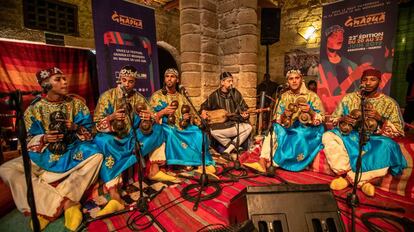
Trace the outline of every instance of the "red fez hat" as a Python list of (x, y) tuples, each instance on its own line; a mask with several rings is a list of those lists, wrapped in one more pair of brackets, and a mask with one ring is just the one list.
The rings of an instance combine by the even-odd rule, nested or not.
[(368, 69), (364, 71), (362, 75), (362, 77), (369, 76), (374, 76), (378, 78), (379, 79), (381, 79), (381, 75), (382, 75), (381, 71), (374, 69)]
[(48, 78), (58, 74), (63, 74), (63, 73), (59, 68), (55, 67), (51, 68), (38, 71), (36, 74), (37, 80), (40, 85), (44, 80), (48, 79)]

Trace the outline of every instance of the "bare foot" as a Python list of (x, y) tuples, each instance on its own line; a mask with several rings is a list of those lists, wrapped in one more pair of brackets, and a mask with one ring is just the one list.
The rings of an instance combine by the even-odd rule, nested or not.
[(115, 200), (122, 204), (124, 204), (124, 202), (121, 197), (118, 191), (118, 188), (111, 188), (110, 187), (109, 192), (111, 199)]

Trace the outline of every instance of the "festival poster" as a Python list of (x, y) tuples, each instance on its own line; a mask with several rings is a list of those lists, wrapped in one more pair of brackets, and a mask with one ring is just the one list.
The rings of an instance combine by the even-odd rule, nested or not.
[(392, 69), (398, 14), (398, 1), (394, 0), (371, 0), (365, 1), (347, 0), (323, 6), (323, 17), (322, 21), (320, 55), (318, 93), (325, 105), (327, 112), (331, 113), (345, 94), (358, 90), (361, 76), (364, 70), (372, 68), (378, 69), (383, 73), (380, 85), (379, 90), (387, 94), (389, 94), (392, 74)]
[(158, 69), (158, 59), (156, 42), (155, 17), (154, 10), (144, 6), (124, 1), (98, 0), (93, 0), (92, 4), (93, 8), (93, 14), (95, 39), (99, 85), (99, 92), (101, 93), (116, 86), (116, 78), (119, 74), (119, 70), (126, 65), (131, 65), (138, 69), (138, 78), (136, 84), (136, 89), (147, 98), (156, 90), (160, 88)]

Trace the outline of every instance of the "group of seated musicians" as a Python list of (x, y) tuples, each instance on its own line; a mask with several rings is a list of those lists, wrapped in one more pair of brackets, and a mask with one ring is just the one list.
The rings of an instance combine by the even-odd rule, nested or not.
[[(197, 172), (201, 172), (203, 147), (206, 161), (206, 173), (215, 178), (215, 164), (207, 146), (203, 146), (204, 135), (200, 128), (200, 120), (187, 98), (176, 90), (181, 77), (176, 69), (168, 69), (164, 75), (164, 87), (153, 94), (149, 102), (134, 89), (138, 71), (132, 66), (125, 66), (119, 72), (117, 79), (118, 86), (103, 93), (99, 99), (93, 118), (84, 102), (68, 94), (68, 87), (65, 75), (57, 67), (40, 71), (35, 75), (45, 94), (35, 99), (27, 109), (24, 114), (28, 137), (28, 149), (32, 164), (32, 179), (37, 212), (42, 230), (64, 212), (65, 227), (75, 231), (82, 221), (80, 200), (86, 190), (99, 178), (109, 193), (111, 199), (97, 215), (104, 215), (124, 209), (124, 203), (119, 194), (119, 188), (122, 183), (121, 173), (136, 163), (138, 152), (149, 161), (147, 178), (157, 181), (177, 181), (177, 177), (160, 169), (162, 165), (198, 166)], [(403, 135), (403, 123), (397, 103), (387, 96), (377, 92), (382, 73), (376, 70), (368, 70), (363, 73), (362, 82), (366, 87), (365, 92), (360, 91), (346, 95), (332, 116), (333, 123), (339, 126), (325, 133), (323, 123), (325, 118), (323, 106), (318, 96), (306, 88), (301, 73), (292, 69), (286, 76), (289, 89), (282, 94), (275, 110), (272, 134), (265, 137), (260, 157), (243, 165), (264, 173), (271, 163), (284, 169), (292, 171), (300, 171), (310, 164), (320, 150), (324, 148), (329, 165), (339, 177), (330, 183), (333, 190), (345, 189), (354, 179), (356, 157), (358, 153), (358, 131), (361, 119), (359, 110), (361, 93), (365, 95), (370, 106), (365, 113), (371, 133), (362, 158), (362, 177), (359, 183), (363, 192), (370, 196), (374, 196), (375, 188), (369, 181), (376, 177), (384, 176), (390, 170), (393, 175), (399, 174), (407, 165), (399, 147), (391, 138)], [(210, 95), (200, 108), (202, 119), (214, 121), (212, 112), (221, 109), (230, 120), (212, 122), (208, 129), (210, 133), (224, 148), (222, 154), (228, 155), (250, 136), (253, 127), (248, 123), (249, 116), (248, 107), (240, 92), (233, 88), (233, 77), (228, 71), (220, 74), (220, 87)], [(18, 157), (0, 166), (0, 176), (10, 188), (17, 207), (23, 213), (31, 212), (25, 195), (26, 189), (22, 158)], [(273, 151), (273, 160), (270, 160), (270, 144)], [(96, 128), (96, 135), (91, 134), (93, 126)]]

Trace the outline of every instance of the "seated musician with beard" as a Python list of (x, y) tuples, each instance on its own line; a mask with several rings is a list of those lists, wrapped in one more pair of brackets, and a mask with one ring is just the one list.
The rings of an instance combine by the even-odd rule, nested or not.
[(332, 115), (331, 119), (334, 124), (339, 126), (332, 130), (325, 132), (322, 139), (327, 160), (331, 168), (339, 177), (333, 180), (330, 185), (331, 189), (336, 190), (341, 190), (354, 183), (356, 168), (356, 162), (359, 152), (359, 135), (358, 130), (361, 126), (361, 97), (363, 93), (366, 99), (365, 108), (365, 123), (369, 138), (362, 151), (362, 163), (360, 180), (357, 184), (367, 196), (374, 196), (375, 192), (375, 187), (369, 182), (376, 178), (384, 176), (389, 172), (393, 175), (399, 175), (407, 165), (407, 162), (403, 155), (399, 146), (392, 138), (404, 136), (403, 122), (399, 107), (395, 100), (382, 93), (378, 92), (378, 88), (382, 76), (380, 70), (368, 69), (363, 72), (361, 80), (361, 84), (365, 86), (365, 90), (355, 92), (345, 95)]
[[(155, 91), (151, 97), (150, 104), (152, 108), (156, 113), (156, 121), (161, 123), (161, 126), (164, 132), (164, 142), (162, 146), (158, 148), (150, 158), (150, 160), (166, 160), (167, 165), (190, 166), (198, 166), (202, 165), (203, 133), (198, 126), (200, 120), (195, 113), (190, 107), (190, 103), (183, 94), (177, 91), (177, 87), (180, 81), (180, 75), (176, 69), (170, 68), (164, 72), (164, 86), (161, 90)], [(219, 179), (214, 173), (216, 172), (215, 165), (211, 155), (208, 150), (208, 141), (205, 141), (205, 151), (206, 173), (212, 178)], [(201, 166), (196, 172), (201, 172)]]
[[(322, 103), (317, 94), (307, 89), (302, 76), (299, 70), (289, 70), (286, 75), (287, 83), (289, 87), (287, 91), (282, 94), (276, 110), (273, 114), (275, 122), (273, 123), (272, 142), (270, 134), (265, 137), (258, 162), (246, 162), (242, 164), (261, 172), (265, 172), (272, 162), (277, 166), (290, 171), (301, 171), (309, 165), (322, 148), (322, 137), (324, 130), (322, 123), (324, 120), (324, 109)], [(271, 143), (273, 146), (273, 159), (270, 160)]]
[(230, 72), (223, 72), (220, 76), (220, 88), (211, 93), (205, 102), (201, 106), (201, 116), (208, 121), (212, 119), (213, 115), (209, 115), (209, 111), (224, 109), (222, 112), (231, 114), (234, 116), (229, 117), (227, 121), (220, 123), (212, 123), (210, 126), (211, 134), (225, 149), (223, 152), (223, 156), (228, 157), (231, 152), (236, 148), (236, 145), (241, 145), (249, 136), (252, 130), (252, 126), (248, 123), (249, 113), (247, 113), (248, 107), (241, 94), (237, 89), (233, 88), (233, 77)]
[[(37, 98), (26, 110), (24, 116), (28, 137), (28, 142), (27, 146), (31, 160), (32, 182), (36, 207), (41, 231), (51, 222), (56, 219), (64, 212), (65, 222), (65, 227), (73, 232), (82, 223), (82, 215), (80, 201), (85, 191), (97, 178), (103, 158), (96, 145), (91, 142), (92, 136), (90, 132), (92, 121), (88, 107), (80, 100), (68, 96), (68, 85), (65, 76), (61, 70), (56, 67), (40, 71), (36, 74), (38, 82), (47, 96)], [(22, 157), (18, 157), (0, 166), (0, 176), (10, 188), (16, 205), (19, 210), (26, 214), (31, 211), (27, 201), (25, 177)]]

